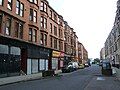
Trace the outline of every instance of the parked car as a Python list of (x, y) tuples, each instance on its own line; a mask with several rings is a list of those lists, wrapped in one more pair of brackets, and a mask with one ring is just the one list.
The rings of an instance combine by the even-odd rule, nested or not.
[(64, 65), (66, 66), (62, 67), (62, 73), (66, 73), (70, 72), (70, 67), (69, 69), (68, 65)]
[(73, 70), (73, 71), (78, 69), (79, 67), (78, 62), (69, 62), (68, 65), (69, 68)]
[(112, 75), (112, 70), (110, 62), (108, 60), (104, 60), (102, 63), (102, 70), (101, 70), (103, 75), (110, 75), (108, 76)]

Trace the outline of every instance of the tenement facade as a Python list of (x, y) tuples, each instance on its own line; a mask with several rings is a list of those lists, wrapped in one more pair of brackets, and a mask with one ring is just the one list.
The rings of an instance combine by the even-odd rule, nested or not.
[(13, 75), (19, 75), (21, 71), (22, 72), (26, 74), (31, 74), (38, 73), (43, 71), (52, 70), (59, 70), (63, 67), (64, 63), (72, 61), (77, 61), (78, 59), (78, 51), (78, 46), (77, 44), (78, 38), (76, 34), (72, 28), (64, 21), (63, 17), (59, 14), (50, 6), (48, 1), (46, 0), (0, 0), (0, 77), (12, 76)]
[(113, 64), (115, 66), (120, 67), (120, 0), (118, 0), (117, 5), (116, 17), (115, 18), (114, 25), (107, 39), (106, 38), (105, 47), (105, 58), (110, 60), (111, 64)]

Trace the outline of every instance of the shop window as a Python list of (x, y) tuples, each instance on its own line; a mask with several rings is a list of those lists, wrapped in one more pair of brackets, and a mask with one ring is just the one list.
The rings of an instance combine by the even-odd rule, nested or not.
[(22, 3), (18, 0), (16, 2), (16, 14), (21, 15), (19, 16), (23, 16), (24, 12), (24, 4)]
[(21, 53), (20, 48), (16, 47), (11, 47), (11, 53), (10, 54), (16, 55), (20, 55), (20, 51)]
[(3, 0), (0, 0), (0, 5), (3, 5)]
[(40, 59), (39, 62), (39, 69), (40, 71), (45, 70), (45, 60), (44, 59)]
[(52, 58), (52, 69), (58, 69), (58, 58)]
[(0, 44), (0, 53), (4, 54), (8, 54), (8, 47), (9, 46), (5, 45)]
[(32, 73), (38, 73), (38, 59), (32, 59)]
[(10, 10), (12, 10), (12, 0), (8, 0), (7, 8)]
[(10, 35), (11, 25), (11, 19), (8, 18), (6, 21), (5, 32), (6, 35)]
[(18, 22), (16, 22), (15, 25), (15, 37), (22, 39), (23, 37), (23, 24)]
[(43, 59), (39, 59), (39, 71), (48, 70), (48, 60)]

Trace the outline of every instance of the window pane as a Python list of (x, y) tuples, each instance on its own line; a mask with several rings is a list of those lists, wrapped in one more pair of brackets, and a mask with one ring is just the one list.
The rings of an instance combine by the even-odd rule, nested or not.
[(20, 24), (16, 22), (15, 25), (15, 37), (18, 37), (19, 25)]
[(22, 39), (23, 37), (23, 24), (19, 24), (19, 38)]
[(24, 6), (21, 2), (20, 7), (20, 16), (23, 16), (24, 10)]
[(12, 0), (8, 0), (7, 8), (11, 10), (12, 8)]
[(3, 3), (3, 0), (0, 0), (0, 5), (4, 4)]
[(37, 4), (37, 0), (34, 0), (34, 3)]
[(37, 12), (35, 10), (33, 14), (34, 14), (34, 22), (38, 21), (37, 20)]
[(43, 17), (41, 17), (41, 27), (43, 27)]
[(48, 19), (44, 18), (44, 28), (47, 29), (47, 20)]
[(20, 10), (20, 16), (23, 16), (23, 11)]
[(29, 16), (31, 22), (33, 19), (33, 9), (30, 9), (30, 18)]
[(44, 11), (47, 12), (47, 6), (48, 5), (44, 4)]
[(20, 9), (23, 10), (24, 8), (24, 6), (21, 2), (20, 7)]
[(33, 2), (33, 0), (28, 0), (31, 2)]
[(39, 59), (39, 70), (45, 70), (45, 60), (43, 59)]
[(36, 42), (36, 30), (34, 28), (33, 33), (33, 41)]
[(5, 45), (0, 44), (0, 53), (8, 54), (8, 47), (9, 46)]
[(18, 1), (16, 1), (16, 14), (20, 14), (19, 13), (20, 2)]
[(41, 6), (40, 10), (44, 11), (43, 10), (43, 2), (41, 2)]
[(16, 47), (11, 47), (11, 51), (10, 54), (16, 55), (20, 55), (20, 48)]
[(32, 28), (29, 28), (29, 41), (32, 41)]
[(5, 33), (6, 35), (10, 35), (10, 28), (11, 24), (10, 26), (11, 22), (11, 19), (8, 19), (6, 22), (6, 28)]

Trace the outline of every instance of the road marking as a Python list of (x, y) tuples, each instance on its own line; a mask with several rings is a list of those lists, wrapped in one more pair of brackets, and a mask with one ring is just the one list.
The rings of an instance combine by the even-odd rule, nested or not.
[(97, 80), (105, 80), (105, 78), (101, 77), (97, 77)]

